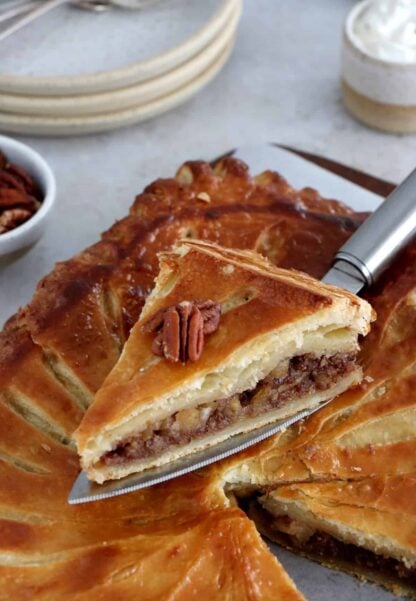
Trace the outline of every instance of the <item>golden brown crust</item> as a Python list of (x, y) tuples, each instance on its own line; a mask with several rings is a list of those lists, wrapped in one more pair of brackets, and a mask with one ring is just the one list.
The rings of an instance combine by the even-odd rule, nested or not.
[[(253, 180), (243, 164), (227, 158), (214, 172), (206, 163), (190, 163), (181, 169), (177, 179), (158, 180), (136, 199), (129, 215), (104, 234), (101, 241), (76, 257), (60, 265), (41, 282), (30, 305), (11, 319), (0, 337), (0, 564), (1, 594), (6, 599), (90, 599), (93, 594), (104, 599), (150, 598), (157, 584), (158, 598), (221, 598), (228, 597), (264, 600), (302, 599), (241, 513), (229, 508), (222, 491), (225, 464), (153, 489), (83, 506), (67, 506), (66, 497), (79, 467), (75, 454), (66, 438), (118, 357), (120, 349), (153, 284), (157, 268), (157, 253), (186, 235), (216, 241), (225, 246), (259, 250), (281, 267), (303, 269), (318, 278), (328, 269), (333, 253), (348, 237), (364, 218), (334, 201), (323, 201), (315, 191), (294, 191), (281, 176), (268, 172)], [(414, 254), (392, 269), (371, 299), (382, 318), (364, 349), (363, 361), (377, 376), (379, 384), (393, 373), (395, 385), (412, 374), (412, 332), (416, 331), (409, 294), (414, 284)], [(282, 436), (281, 447), (276, 453), (276, 441), (269, 441), (233, 461), (258, 454), (263, 465), (260, 477), (294, 479), (318, 476), (330, 479), (341, 454), (336, 443), (336, 415), (327, 412), (328, 433), (322, 454), (304, 452), (321, 429), (324, 436), (324, 417), (308, 421), (297, 454), (293, 431)], [(393, 445), (379, 445), (372, 463), (351, 464), (383, 472), (388, 470), (406, 474), (414, 468), (414, 449), (411, 434)], [(381, 405), (387, 415), (393, 415), (415, 389), (408, 386), (402, 394), (372, 405), (374, 412)], [(5, 401), (4, 392), (13, 386), (30, 401), (30, 412), (20, 396)], [(345, 452), (339, 470), (354, 479), (360, 472), (351, 471)], [(348, 397), (337, 405), (344, 421), (348, 421)], [(207, 539), (212, 562), (204, 555), (197, 561)], [(89, 319), (81, 329), (76, 325), (86, 311)], [(390, 355), (375, 352), (379, 340)], [(194, 594), (185, 588), (194, 582), (199, 585)], [(97, 329), (98, 347), (89, 327)], [(258, 478), (258, 468), (252, 466), (251, 477)], [(406, 372), (399, 367), (403, 356)]]
[[(35, 598), (41, 600), (68, 598), (79, 600), (91, 599), (92, 593), (101, 599), (138, 599), (150, 598), (179, 600), (201, 598), (220, 600), (229, 597), (249, 601), (283, 599), (287, 601), (300, 601), (304, 599), (261, 540), (252, 523), (236, 509), (208, 514), (195, 521), (173, 527), (170, 523), (154, 527), (151, 533), (141, 532), (137, 534), (127, 533), (122, 541), (117, 531), (118, 540), (110, 543), (94, 542), (64, 554), (53, 554), (47, 564), (41, 568), (32, 565), (22, 566), (17, 563), (12, 567), (0, 568), (4, 592), (11, 598)], [(108, 522), (101, 522), (101, 527), (108, 528)]]
[[(294, 253), (302, 226), (302, 240), (311, 253), (320, 255), (312, 271), (321, 276), (329, 264), (331, 252), (353, 232), (361, 218), (340, 205), (329, 206), (316, 195), (295, 191), (279, 176), (269, 173), (253, 181), (242, 163), (226, 159), (215, 173), (204, 163), (190, 163), (181, 170), (178, 179), (159, 180), (137, 198), (129, 215), (104, 234), (100, 242), (59, 266), (41, 282), (31, 303), (10, 320), (0, 338), (0, 564), (3, 597), (9, 599), (89, 599), (94, 592), (102, 598), (144, 598), (157, 583), (151, 575), (160, 574), (158, 598), (183, 598), (182, 590), (191, 598), (205, 598), (302, 599), (255, 533), (251, 524), (242, 514), (229, 509), (213, 471), (165, 486), (99, 503), (72, 507), (65, 500), (79, 466), (68, 437), (118, 356), (122, 345), (152, 287), (157, 268), (157, 252), (170, 247), (181, 236), (192, 235), (240, 248), (267, 247), (275, 262), (288, 267), (302, 267), (301, 252)], [(328, 253), (321, 263), (320, 239), (328, 235)], [(197, 584), (194, 595), (186, 590), (186, 581)], [(195, 564), (197, 558), (208, 539), (207, 553)], [(196, 198), (203, 192), (210, 195), (210, 202)], [(311, 237), (305, 239), (305, 223), (310, 224)]]

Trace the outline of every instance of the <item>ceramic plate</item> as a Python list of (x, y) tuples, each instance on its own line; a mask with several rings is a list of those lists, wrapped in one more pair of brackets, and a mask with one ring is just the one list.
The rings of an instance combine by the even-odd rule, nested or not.
[(160, 0), (155, 4), (141, 10), (114, 9), (105, 13), (96, 14), (78, 9), (68, 4), (55, 9), (5, 40), (0, 44), (0, 90), (13, 93), (43, 95), (81, 94), (116, 89), (154, 78), (175, 68), (197, 54), (217, 36), (239, 4), (239, 0)]
[(0, 127), (3, 131), (36, 135), (51, 135), (68, 136), (105, 131), (119, 127), (141, 122), (180, 105), (191, 97), (215, 77), (224, 65), (230, 55), (233, 45), (232, 41), (219, 57), (204, 72), (175, 92), (146, 104), (124, 110), (87, 117), (57, 118), (48, 118), (31, 116), (0, 114)]
[(190, 82), (203, 72), (222, 55), (226, 47), (234, 36), (241, 11), (240, 0), (230, 19), (216, 38), (198, 54), (175, 69), (156, 78), (127, 87), (112, 91), (93, 94), (74, 95), (57, 97), (32, 96), (0, 93), (0, 111), (13, 114), (32, 115), (60, 117), (85, 116), (119, 110), (146, 104), (156, 99), (169, 94)]

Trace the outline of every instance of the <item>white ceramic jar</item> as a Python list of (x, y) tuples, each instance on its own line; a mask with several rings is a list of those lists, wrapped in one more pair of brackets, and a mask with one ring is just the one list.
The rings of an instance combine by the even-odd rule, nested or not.
[(345, 25), (342, 54), (342, 89), (344, 102), (347, 108), (355, 117), (368, 125), (385, 131), (399, 133), (409, 133), (416, 132), (416, 0), (365, 0), (358, 3), (349, 14)]

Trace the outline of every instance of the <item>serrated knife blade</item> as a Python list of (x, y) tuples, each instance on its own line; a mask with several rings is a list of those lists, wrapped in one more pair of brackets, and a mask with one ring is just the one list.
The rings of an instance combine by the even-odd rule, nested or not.
[[(322, 279), (326, 283), (345, 288), (356, 295), (365, 285), (372, 285), (397, 254), (416, 235), (416, 169), (364, 223), (339, 251), (334, 258), (334, 265)], [(306, 418), (331, 401), (327, 401), (317, 408), (300, 412), (287, 419), (278, 421), (247, 433), (235, 435), (217, 445), (172, 462), (167, 465), (155, 468), (114, 481), (110, 481), (100, 485), (89, 481), (83, 471), (79, 474), (68, 497), (69, 504), (77, 504), (105, 499), (148, 487), (205, 467), (254, 445)], [(268, 144), (258, 146), (246, 147), (234, 151), (233, 156), (243, 159), (250, 164), (252, 172), (260, 172), (266, 169), (279, 169), (276, 159), (276, 147)]]

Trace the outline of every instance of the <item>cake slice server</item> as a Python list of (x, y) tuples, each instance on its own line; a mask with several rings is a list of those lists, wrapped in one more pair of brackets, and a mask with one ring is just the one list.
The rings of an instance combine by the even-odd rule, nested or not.
[[(416, 235), (416, 168), (402, 184), (395, 189), (385, 202), (368, 218), (335, 255), (333, 266), (323, 278), (323, 282), (345, 288), (357, 295), (364, 286), (371, 286), (391, 263), (394, 258)], [(244, 450), (287, 428), (318, 410), (332, 401), (328, 401), (313, 410), (304, 410), (289, 418), (272, 423), (247, 433), (236, 435), (208, 449), (203, 450), (160, 467), (147, 470), (116, 481), (110, 481), (100, 485), (89, 481), (82, 470), (68, 496), (68, 503), (76, 504), (100, 500), (130, 492), (157, 484), (199, 469)], [(278, 155), (275, 146), (266, 144), (236, 150), (232, 155), (248, 162), (252, 171), (258, 173), (266, 169), (279, 170)]]

